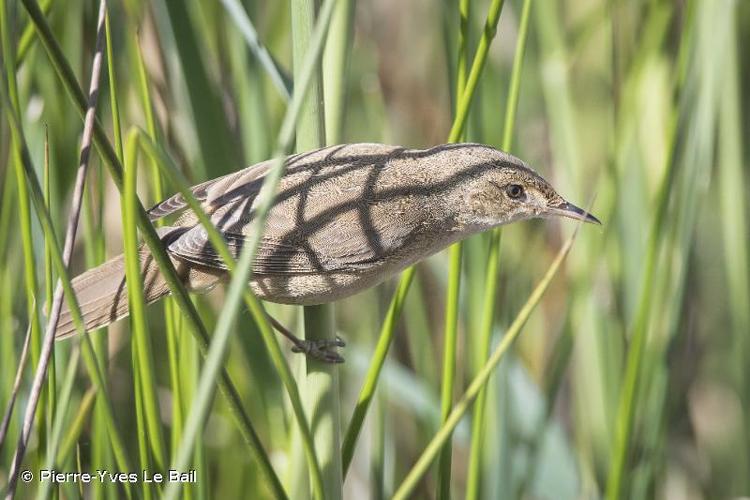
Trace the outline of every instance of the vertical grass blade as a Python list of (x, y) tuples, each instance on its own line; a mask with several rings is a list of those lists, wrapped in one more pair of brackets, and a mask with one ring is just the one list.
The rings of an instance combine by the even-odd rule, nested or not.
[[(355, 446), (376, 387), (379, 376), (393, 336), (395, 327), (401, 312), (404, 300), (413, 280), (415, 272), (414, 267), (410, 267), (402, 273), (396, 291), (391, 300), (388, 311), (381, 330), (379, 339), (374, 356), (363, 383), (354, 412), (346, 431), (342, 453), (344, 457), (343, 463), (345, 474), (349, 467)], [(478, 82), (485, 64), (491, 42), (494, 38), (503, 4), (503, 0), (494, 0), (489, 7), (484, 30), (476, 53), (473, 59), (466, 87), (462, 95), (458, 98), (457, 111), (447, 142), (457, 142), (460, 138), (466, 124), (469, 109), (473, 100)]]
[(380, 374), (394, 336), (396, 323), (401, 314), (408, 290), (415, 272), (415, 268), (411, 267), (404, 272), (388, 308), (373, 355), (373, 359), (369, 366), (362, 385), (354, 411), (344, 437), (342, 448), (342, 462), (344, 478), (350, 467), (357, 441), (368, 410), (376, 389)]
[(13, 379), (13, 383), (9, 390), (7, 401), (4, 412), (2, 421), (0, 424), (0, 450), (5, 442), (11, 423), (16, 400), (20, 390), (23, 375), (28, 359), (29, 353), (30, 335), (31, 331), (29, 327), (26, 333), (19, 357), (17, 367), (14, 375), (11, 375)]
[[(154, 113), (149, 83), (140, 43), (140, 37), (136, 35), (133, 45), (138, 73), (138, 87), (141, 104), (146, 121), (146, 129), (150, 138), (155, 141), (157, 140), (158, 130)], [(161, 174), (156, 162), (152, 162), (151, 177), (151, 186), (155, 200), (160, 200), (164, 199), (165, 195), (162, 184)]]
[(457, 99), (456, 116), (449, 134), (448, 142), (454, 142), (458, 141), (464, 129), (465, 123), (478, 83), (486, 62), (490, 46), (497, 32), (497, 27), (501, 12), (504, 4), (504, 0), (493, 0), (489, 7), (481, 38), (478, 45), (465, 86), (463, 94)]
[(239, 163), (239, 153), (234, 143), (222, 109), (221, 101), (209, 78), (198, 42), (198, 34), (194, 27), (188, 11), (189, 5), (180, 0), (165, 0), (175, 40), (175, 45), (180, 61), (196, 127), (200, 148), (202, 169), (201, 173), (203, 178), (212, 177), (232, 171)]
[[(449, 262), (448, 285), (446, 291), (446, 307), (444, 317), (443, 357), (441, 387), (441, 423), (445, 422), (451, 412), (456, 374), (456, 347), (458, 335), (458, 320), (460, 305), (459, 301), (460, 297), (461, 268), (463, 249), (463, 242), (452, 245), (449, 252)], [(445, 500), (451, 498), (450, 490), (451, 482), (451, 465), (452, 445), (449, 438), (441, 452), (439, 460), (438, 479), (438, 489), (437, 498)]]
[(164, 470), (168, 459), (162, 429), (157, 397), (155, 390), (156, 386), (153, 356), (150, 345), (150, 338), (145, 317), (145, 301), (141, 271), (140, 250), (138, 243), (136, 224), (137, 200), (136, 190), (137, 174), (137, 141), (133, 138), (129, 138), (125, 168), (125, 186), (122, 205), (123, 233), (126, 279), (131, 323), (133, 334), (133, 355), (138, 374), (134, 382), (139, 385), (138, 390), (147, 427), (138, 433), (147, 432), (151, 450), (154, 456), (154, 463), (158, 470)]
[[(45, 434), (45, 438), (47, 446), (47, 452), (49, 455), (49, 441), (47, 438), (51, 432), (53, 422), (56, 409), (57, 375), (56, 370), (55, 353), (53, 349), (50, 358), (50, 366), (48, 374), (46, 400), (40, 401), (40, 413), (47, 415)], [(50, 162), (50, 151), (48, 130), (45, 126), (44, 160), (43, 181), (44, 198), (47, 209), (51, 214), (53, 209), (50, 208), (52, 204)], [(45, 304), (52, 304), (54, 289), (54, 278), (51, 251), (49, 242), (45, 240), (44, 249), (45, 302)], [(48, 411), (42, 411), (46, 406)]]
[(291, 96), (291, 83), (288, 77), (284, 75), (283, 71), (268, 50), (261, 42), (254, 26), (241, 3), (237, 0), (221, 0), (224, 7), (229, 15), (229, 19), (233, 21), (237, 26), (248, 46), (263, 68), (267, 72), (269, 77), (281, 96), (286, 100), (289, 100)]
[[(136, 204), (138, 199), (136, 193), (137, 171), (137, 151), (130, 150), (130, 163), (125, 162), (125, 189), (121, 206), (123, 222), (123, 238), (129, 306), (133, 337), (133, 364), (139, 372), (134, 381), (138, 399), (137, 408), (146, 424), (147, 428), (139, 430), (139, 435), (148, 435), (148, 439), (155, 461), (156, 470), (164, 470), (168, 462), (156, 392), (156, 383), (154, 371), (154, 358), (151, 347), (151, 342), (145, 318), (145, 301), (140, 266), (139, 249), (135, 219)], [(107, 13), (105, 20), (107, 40), (108, 72), (115, 147), (120, 162), (124, 160), (119, 111), (119, 104), (110, 29), (109, 16)], [(157, 171), (153, 182), (157, 189), (161, 186)], [(148, 116), (153, 119), (149, 112)]]
[[(446, 301), (444, 319), (443, 358), (441, 392), (441, 423), (445, 422), (451, 411), (455, 381), (456, 357), (456, 346), (458, 334), (458, 327), (460, 303), (460, 291), (463, 248), (463, 242), (457, 242), (449, 249), (449, 261), (448, 284), (446, 288)], [(470, 0), (459, 0), (459, 22), (456, 93), (462, 96), (466, 86), (466, 77), (468, 54), (468, 25)], [(452, 443), (450, 438), (441, 452), (439, 460), (437, 498), (445, 500), (451, 498), (451, 469)], [(464, 132), (461, 138), (466, 137)]]
[[(485, 285), (479, 345), (479, 359), (482, 363), (489, 355), (495, 316), (494, 314), (498, 288), (498, 273), (502, 230), (498, 228), (491, 232), (486, 271), (487, 280)], [(531, 4), (531, 0), (524, 0), (519, 25), (518, 36), (511, 73), (509, 89), (506, 104), (506, 111), (501, 149), (507, 152), (511, 150), (520, 90), (521, 76), (528, 32)], [(482, 390), (478, 395), (472, 418), (472, 429), (471, 448), (467, 476), (466, 498), (472, 500), (481, 497), (480, 473), (482, 468), (482, 451), (486, 436), (484, 427), (486, 398), (486, 390)]]
[[(728, 287), (727, 294), (730, 306), (734, 346), (736, 386), (744, 407), (745, 458), (750, 450), (750, 371), (747, 362), (750, 352), (750, 341), (747, 334), (750, 330), (750, 280), (750, 253), (746, 236), (748, 232), (747, 206), (745, 194), (747, 190), (747, 179), (743, 164), (746, 150), (743, 146), (743, 129), (740, 111), (742, 98), (740, 90), (741, 79), (739, 73), (741, 61), (738, 55), (738, 33), (737, 4), (731, 6), (734, 14), (728, 28), (730, 34), (722, 84), (718, 136), (718, 183), (726, 273)], [(750, 479), (745, 476), (741, 491), (748, 491)]]
[[(26, 184), (22, 161), (18, 154), (19, 144), (11, 143), (11, 158), (16, 178), (16, 186), (18, 210), (18, 225), (21, 238), (24, 268), (24, 288), (26, 300), (27, 313), (31, 330), (30, 346), (31, 362), (33, 369), (37, 368), (40, 358), (42, 340), (38, 310), (36, 306), (38, 292), (36, 259), (33, 246), (31, 220), (28, 188)], [(20, 111), (14, 59), (15, 55), (7, 18), (8, 10), (5, 0), (0, 0), (0, 40), (2, 44), (2, 50), (4, 66), (7, 81), (1, 83), (8, 86), (9, 107), (7, 111), (13, 113), (20, 125)]]
[[(305, 359), (306, 374), (301, 383), (304, 389), (306, 412), (314, 443), (314, 449), (322, 476), (322, 493), (327, 498), (342, 499), (342, 484), (340, 454), (340, 421), (338, 381), (338, 366), (309, 359)], [(326, 144), (325, 130), (326, 124), (323, 105), (323, 81), (320, 66), (316, 65), (296, 126), (296, 152), (303, 152), (319, 148)], [(296, 82), (300, 81), (312, 34), (315, 18), (315, 0), (291, 0), (292, 39), (294, 76)], [(307, 341), (326, 341), (335, 337), (333, 304), (303, 307), (304, 327), (304, 336)], [(314, 489), (316, 478), (310, 477)], [(329, 28), (328, 39), (333, 35)], [(338, 87), (337, 82), (332, 82), (333, 87)]]
[[(36, 39), (34, 36), (34, 28), (33, 23), (28, 22), (25, 27), (19, 40), (15, 62), (17, 66), (20, 66), (23, 62), (33, 43)], [(43, 0), (40, 6), (41, 10), (45, 15), (50, 11), (52, 4), (52, 0)]]
[(323, 100), (325, 120), (325, 142), (329, 145), (335, 145), (343, 142), (343, 134), (346, 110), (346, 99), (354, 19), (356, 0), (339, 0), (334, 12), (323, 57)]
[[(65, 425), (65, 411), (61, 410), (68, 407), (80, 358), (80, 348), (76, 344), (70, 354), (59, 394), (59, 404), (61, 409), (55, 415), (49, 442), (49, 450), (44, 463), (47, 470), (54, 469), (56, 464), (61, 464), (72, 446), (73, 440), (67, 440), (62, 446), (62, 452), (57, 454), (61, 444), (63, 429)], [(89, 397), (82, 402), (80, 415), (87, 415), (93, 405), (95, 393), (93, 389), (88, 392)], [(52, 482), (43, 482), (39, 488), (37, 498), (42, 499), (48, 498), (52, 487)], [(80, 433), (81, 419), (77, 419), (70, 428), (70, 435), (77, 438)]]
[[(148, 440), (147, 425), (144, 417), (143, 404), (144, 398), (142, 388), (141, 371), (138, 365), (139, 353), (137, 352), (138, 346), (134, 341), (132, 361), (135, 414), (136, 428), (137, 426), (138, 455), (140, 466), (144, 471), (163, 470), (163, 469), (153, 467), (149, 451), (150, 447), (147, 441)], [(141, 492), (145, 500), (151, 500), (154, 496), (155, 485), (150, 483), (144, 484)], [(128, 175), (126, 166), (126, 185)]]

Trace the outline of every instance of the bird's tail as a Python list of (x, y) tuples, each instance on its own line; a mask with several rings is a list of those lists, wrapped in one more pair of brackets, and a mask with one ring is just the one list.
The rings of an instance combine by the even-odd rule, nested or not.
[[(125, 274), (124, 255), (120, 255), (74, 278), (72, 283), (81, 311), (86, 331), (106, 326), (130, 314)], [(139, 251), (144, 289), (144, 295), (147, 305), (170, 293), (168, 287), (151, 254), (144, 246)], [(64, 339), (77, 333), (70, 310), (64, 300), (55, 336), (57, 340)]]

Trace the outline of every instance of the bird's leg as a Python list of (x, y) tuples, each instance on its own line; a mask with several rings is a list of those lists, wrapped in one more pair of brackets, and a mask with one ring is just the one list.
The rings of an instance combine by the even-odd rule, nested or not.
[(296, 353), (303, 353), (307, 356), (322, 362), (329, 363), (343, 363), (344, 359), (333, 349), (345, 347), (345, 342), (341, 338), (337, 336), (333, 339), (321, 339), (315, 340), (305, 339), (301, 339), (296, 336), (275, 319), (269, 315), (267, 315), (272, 326), (293, 343), (292, 351)]

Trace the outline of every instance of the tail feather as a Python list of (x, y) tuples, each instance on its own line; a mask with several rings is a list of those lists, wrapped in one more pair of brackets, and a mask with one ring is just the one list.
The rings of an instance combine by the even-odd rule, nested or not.
[[(130, 313), (125, 275), (124, 255), (120, 255), (80, 275), (73, 279), (72, 283), (81, 311), (86, 331), (106, 326), (113, 322), (125, 317)], [(170, 292), (150, 252), (142, 247), (140, 251), (140, 258), (146, 304), (154, 302)], [(64, 339), (77, 333), (69, 307), (64, 303), (56, 331), (56, 340)]]

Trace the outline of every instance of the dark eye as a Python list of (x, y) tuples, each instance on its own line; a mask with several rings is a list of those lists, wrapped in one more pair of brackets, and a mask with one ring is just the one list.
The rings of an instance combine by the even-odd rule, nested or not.
[(515, 184), (510, 184), (506, 186), (506, 193), (510, 199), (521, 199), (524, 195), (524, 190), (522, 186)]

